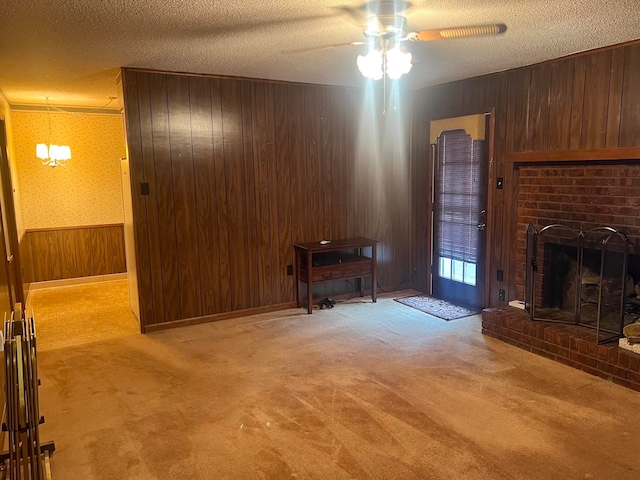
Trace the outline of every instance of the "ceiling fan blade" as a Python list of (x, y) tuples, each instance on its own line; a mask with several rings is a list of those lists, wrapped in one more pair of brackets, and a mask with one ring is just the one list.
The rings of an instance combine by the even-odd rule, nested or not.
[(425, 30), (417, 32), (412, 32), (408, 34), (408, 39), (412, 41), (421, 42), (426, 42), (461, 38), (468, 37), (491, 35), (497, 35), (503, 33), (507, 30), (507, 26), (502, 23), (497, 24), (492, 24), (450, 28), (445, 29)]
[(353, 42), (339, 43), (335, 44), (319, 46), (296, 49), (284, 50), (283, 49), (282, 53), (288, 54), (301, 53), (329, 49), (341, 47), (346, 46), (360, 46), (368, 43), (364, 41), (355, 41)]

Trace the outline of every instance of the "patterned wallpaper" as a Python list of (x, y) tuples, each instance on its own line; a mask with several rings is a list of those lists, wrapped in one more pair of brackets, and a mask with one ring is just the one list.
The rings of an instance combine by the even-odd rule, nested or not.
[(64, 167), (50, 167), (42, 165), (35, 155), (37, 143), (49, 143), (49, 126), (46, 112), (13, 110), (12, 114), (14, 143), (24, 225), (25, 229), (123, 223), (123, 211), (120, 172), (120, 160), (125, 154), (125, 143), (121, 115), (51, 113), (51, 143), (70, 146), (72, 157)]

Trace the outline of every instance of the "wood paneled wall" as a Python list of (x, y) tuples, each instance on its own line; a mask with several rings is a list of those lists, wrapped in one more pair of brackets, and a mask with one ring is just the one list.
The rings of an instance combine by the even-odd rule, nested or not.
[(76, 227), (68, 227), (57, 229), (27, 230), (20, 244), (20, 252), (23, 269), (23, 283), (28, 284), (34, 282), (119, 273), (126, 272), (123, 229), (123, 225), (104, 225), (106, 226)]
[[(409, 249), (408, 137), (401, 116), (394, 112), (383, 118), (381, 109), (363, 100), (360, 90), (331, 87), (158, 73), (123, 68), (122, 81), (126, 127), (131, 174), (141, 321), (144, 326), (246, 309), (285, 304), (294, 302), (294, 277), (286, 275), (287, 265), (293, 265), (293, 245), (297, 242), (364, 236), (378, 239), (379, 279), (383, 288), (410, 282)], [(149, 195), (141, 195), (142, 184), (148, 184)]]
[[(413, 104), (411, 162), (412, 195), (412, 262), (415, 266), (414, 285), (426, 290), (430, 214), (427, 210), (428, 193), (431, 185), (428, 137), (430, 120), (486, 112), (495, 109), (495, 134), (494, 157), (491, 162), (489, 184), (492, 189), (489, 226), (492, 240), (490, 254), (490, 292), (491, 306), (498, 306), (498, 289), (505, 289), (507, 300), (515, 298), (516, 197), (518, 186), (518, 175), (513, 163), (505, 162), (505, 155), (517, 152), (564, 152), (640, 146), (640, 43), (631, 43), (502, 73), (431, 87), (416, 92)], [(504, 178), (504, 190), (494, 189), (498, 177)], [(504, 270), (504, 282), (497, 282), (497, 269)]]

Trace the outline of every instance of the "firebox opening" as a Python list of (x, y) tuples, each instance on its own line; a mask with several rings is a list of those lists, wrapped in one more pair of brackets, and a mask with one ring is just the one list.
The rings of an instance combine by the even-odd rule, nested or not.
[(574, 324), (597, 329), (599, 341), (613, 340), (621, 336), (623, 327), (640, 319), (640, 255), (630, 254), (631, 245), (625, 235), (596, 236), (582, 235), (572, 238), (562, 229), (562, 236), (550, 230), (549, 234), (533, 235), (538, 239), (533, 242), (534, 248), (528, 250), (528, 256), (533, 256), (533, 262), (536, 266), (528, 283), (534, 285), (534, 291), (530, 292), (534, 309), (529, 311), (535, 319)]

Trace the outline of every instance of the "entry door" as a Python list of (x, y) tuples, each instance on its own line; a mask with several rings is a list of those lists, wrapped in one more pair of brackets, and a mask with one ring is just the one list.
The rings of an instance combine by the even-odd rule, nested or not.
[(475, 140), (462, 129), (443, 131), (434, 144), (434, 166), (433, 233), (432, 276), (432, 293), (435, 297), (460, 305), (476, 308), (484, 307), (485, 281), (486, 220), (487, 188), (487, 146), (485, 140)]

